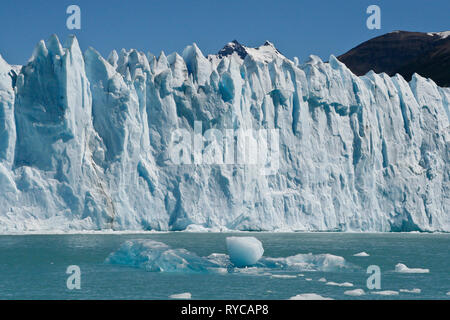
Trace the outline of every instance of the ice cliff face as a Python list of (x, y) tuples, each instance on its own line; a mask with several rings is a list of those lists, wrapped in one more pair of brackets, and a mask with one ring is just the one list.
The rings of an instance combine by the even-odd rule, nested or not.
[[(252, 230), (433, 231), (450, 231), (449, 91), (416, 74), (409, 84), (400, 76), (370, 73), (358, 78), (332, 55), (326, 64), (313, 55), (303, 66), (284, 58), (269, 41), (259, 48), (239, 47), (245, 51), (205, 57), (196, 45), (188, 46), (181, 54), (155, 56), (134, 50), (113, 52), (106, 60), (92, 48), (82, 53), (75, 38), (70, 38), (63, 47), (54, 35), (47, 41), (38, 44), (29, 63), (20, 69), (10, 66), (0, 56), (0, 232), (86, 230), (110, 229), (119, 230), (200, 230), (204, 228)], [(210, 129), (277, 129), (279, 133), (279, 166), (275, 174), (261, 175), (256, 166), (243, 164), (174, 164), (170, 156), (173, 131), (184, 129), (194, 136), (195, 122), (201, 123), (201, 134)], [(201, 146), (208, 146), (208, 141), (200, 139)]]

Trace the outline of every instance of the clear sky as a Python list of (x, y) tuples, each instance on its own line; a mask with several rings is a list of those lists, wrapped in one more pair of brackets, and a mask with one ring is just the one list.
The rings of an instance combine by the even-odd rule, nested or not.
[[(313, 0), (173, 0), (37, 0), (1, 0), (0, 11), (0, 54), (11, 64), (24, 64), (30, 57), (36, 43), (41, 39), (46, 39), (55, 32), (63, 42), (69, 34), (76, 34), (83, 50), (91, 46), (107, 56), (112, 49), (133, 48), (158, 54), (162, 49), (167, 54), (175, 51), (181, 52), (186, 45), (196, 42), (205, 55), (215, 53), (231, 40), (236, 39), (244, 45), (257, 46), (269, 39), (288, 58), (298, 56), (302, 62), (311, 54), (317, 54), (327, 61), (330, 54), (342, 54), (362, 42), (376, 36), (396, 30), (421, 31), (439, 31), (450, 30), (450, 0), (388, 0), (384, 1), (368, 0)], [(366, 26), (366, 9), (372, 3), (381, 7), (381, 30), (369, 30)], [(81, 30), (67, 30), (66, 25), (67, 16), (66, 9), (71, 3), (81, 7)]]

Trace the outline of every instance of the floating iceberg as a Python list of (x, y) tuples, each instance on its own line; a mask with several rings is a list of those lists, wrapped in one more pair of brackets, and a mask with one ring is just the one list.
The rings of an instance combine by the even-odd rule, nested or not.
[(404, 264), (398, 263), (395, 267), (395, 272), (402, 273), (429, 273), (430, 271), (429, 269), (415, 268), (409, 268)]
[(106, 259), (106, 263), (130, 266), (142, 268), (151, 272), (161, 272), (206, 273), (211, 268), (217, 268), (219, 265), (205, 258), (200, 257), (195, 254), (184, 249), (173, 249), (163, 243), (151, 240), (138, 240), (136, 241), (126, 241), (117, 251), (113, 253)]
[(353, 284), (349, 282), (340, 283), (332, 282), (327, 282), (326, 285), (334, 286), (345, 287), (353, 287)]
[(185, 300), (192, 299), (192, 294), (187, 292), (188, 293), (173, 294), (169, 296), (169, 298), (174, 299), (180, 299)]
[(242, 267), (254, 265), (263, 255), (264, 251), (262, 244), (260, 241), (253, 237), (227, 237), (226, 241), (227, 247), (231, 262), (238, 267)]
[(419, 294), (421, 293), (421, 289), (417, 288), (413, 288), (415, 289), (401, 289), (398, 291), (405, 293), (412, 293)]
[(305, 293), (303, 294), (299, 294), (290, 298), (289, 300), (334, 300), (331, 298), (327, 298), (322, 296), (315, 293)]
[(359, 252), (361, 253), (354, 254), (354, 256), (359, 257), (366, 257), (371, 256), (367, 253), (365, 252)]
[(348, 290), (344, 292), (345, 295), (354, 296), (360, 296), (365, 295), (365, 294), (364, 290), (360, 289), (356, 289), (352, 290)]
[(272, 278), (287, 279), (293, 279), (298, 277), (295, 275), (284, 275), (274, 274), (276, 275), (271, 275)]
[[(152, 240), (130, 240), (121, 245), (119, 249), (111, 253), (105, 260), (106, 263), (139, 268), (152, 272), (206, 273), (215, 274), (221, 274), (232, 273), (244, 275), (269, 276), (276, 278), (296, 278), (292, 273), (299, 270), (310, 271), (321, 271), (325, 272), (330, 271), (337, 272), (341, 270), (355, 267), (349, 264), (341, 257), (325, 254), (316, 255), (308, 254), (282, 258), (263, 257), (251, 267), (242, 268), (233, 263), (228, 255), (220, 253), (214, 253), (205, 257), (201, 257), (185, 249), (174, 249), (164, 243)], [(278, 272), (274, 275), (270, 272)]]
[(310, 253), (308, 254), (299, 254), (292, 256), (284, 258), (273, 258), (269, 257), (261, 259), (261, 263), (270, 268), (277, 268), (287, 270), (312, 271), (322, 271), (326, 272), (331, 271), (337, 271), (356, 267), (346, 261), (343, 257), (330, 254), (314, 254)]
[(400, 294), (396, 291), (390, 290), (386, 290), (382, 291), (373, 291), (370, 293), (378, 295), (389, 296), (397, 295)]

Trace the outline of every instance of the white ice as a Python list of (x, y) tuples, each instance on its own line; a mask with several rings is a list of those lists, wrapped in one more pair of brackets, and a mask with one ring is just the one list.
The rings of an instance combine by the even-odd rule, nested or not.
[(213, 270), (224, 267), (213, 259), (201, 257), (185, 249), (174, 249), (163, 243), (151, 240), (136, 240), (134, 241), (127, 241), (116, 251), (112, 253), (107, 257), (106, 262), (112, 264), (116, 264), (142, 268), (151, 272), (169, 272), (192, 273), (207, 273)]
[(365, 295), (365, 293), (363, 289), (355, 289), (353, 290), (348, 290), (344, 292), (345, 295), (354, 296), (360, 296)]
[(367, 253), (365, 252), (362, 252), (354, 254), (354, 256), (361, 257), (366, 257), (371, 256)]
[(348, 282), (339, 283), (333, 282), (327, 282), (326, 285), (334, 286), (345, 287), (352, 287), (353, 285), (352, 283)]
[[(310, 254), (281, 258), (262, 257), (258, 262), (258, 257), (262, 255), (263, 250), (259, 243), (252, 240), (244, 239), (244, 244), (252, 244), (243, 251), (241, 241), (231, 241), (231, 251), (234, 255), (234, 264), (229, 255), (222, 253), (214, 253), (207, 256), (199, 256), (193, 252), (182, 248), (173, 248), (161, 242), (145, 239), (140, 240), (130, 240), (125, 242), (115, 251), (106, 258), (105, 263), (141, 268), (151, 272), (203, 273), (216, 274), (237, 274), (259, 276), (271, 276), (275, 278), (292, 279), (298, 277), (304, 277), (304, 274), (292, 274), (301, 270), (309, 271), (338, 272), (353, 267), (345, 262), (344, 258), (330, 255), (314, 255)], [(307, 281), (313, 280), (307, 277)]]
[(262, 244), (259, 240), (253, 237), (227, 237), (226, 240), (227, 248), (231, 261), (235, 266), (240, 267), (250, 266), (255, 264), (263, 256), (264, 250)]
[(174, 299), (178, 299), (187, 300), (192, 298), (192, 294), (188, 292), (185, 293), (175, 294), (170, 295), (169, 298)]
[[(269, 41), (257, 49), (248, 48), (248, 56), (241, 60), (234, 55), (208, 60), (194, 43), (181, 53), (155, 55), (132, 49), (112, 53), (107, 60), (91, 47), (82, 53), (75, 36), (62, 45), (56, 36), (38, 43), (29, 62), (22, 67), (12, 66), (0, 57), (0, 232), (62, 232), (82, 230), (115, 230), (202, 231), (241, 230), (264, 231), (450, 231), (448, 180), (449, 165), (448, 157), (450, 88), (441, 88), (432, 81), (415, 74), (408, 83), (401, 75), (392, 76), (372, 72), (360, 77), (355, 75), (332, 55), (327, 63), (314, 56), (302, 64), (287, 59)], [(169, 157), (173, 133), (180, 128), (193, 136), (195, 121), (202, 121), (202, 130), (277, 129), (279, 133), (278, 169), (270, 175), (261, 175), (259, 166), (242, 164), (220, 165), (175, 165)], [(199, 142), (207, 152), (207, 138), (202, 136)], [(264, 158), (263, 145), (257, 159)]]
[(414, 293), (418, 294), (421, 293), (421, 289), (417, 288), (413, 288), (415, 289), (401, 289), (398, 291), (405, 293)]
[(387, 296), (397, 295), (400, 294), (396, 291), (390, 290), (385, 290), (383, 291), (372, 291), (371, 293), (373, 294)]
[(315, 293), (302, 293), (304, 294), (299, 294), (290, 298), (289, 300), (334, 300), (331, 298), (327, 298)]
[(399, 263), (395, 266), (395, 272), (402, 273), (429, 273), (430, 271), (429, 269), (417, 268), (408, 268), (405, 264)]
[(314, 254), (310, 253), (308, 254), (298, 254), (293, 256), (277, 258), (270, 258), (272, 257), (263, 258), (262, 261), (266, 267), (277, 267), (289, 270), (310, 271), (325, 271), (323, 272), (336, 271), (350, 268), (354, 267), (343, 258), (343, 257), (330, 254)]
[(295, 275), (281, 275), (277, 274), (275, 275), (271, 275), (272, 278), (288, 279), (293, 279), (298, 277)]

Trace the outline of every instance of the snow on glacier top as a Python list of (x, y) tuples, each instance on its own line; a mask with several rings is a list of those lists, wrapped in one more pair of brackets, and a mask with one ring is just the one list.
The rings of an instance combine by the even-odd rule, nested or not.
[(285, 59), (285, 58), (275, 47), (271, 42), (267, 41), (261, 46), (256, 48), (245, 47), (248, 53), (253, 59), (264, 63), (268, 63), (278, 58)]
[[(237, 54), (242, 60), (249, 56), (254, 60), (259, 62), (268, 63), (278, 58), (285, 59), (285, 58), (276, 48), (272, 42), (266, 40), (264, 44), (258, 47), (253, 48), (242, 45), (236, 40), (232, 40), (234, 41), (228, 43), (219, 51), (217, 55), (212, 55), (220, 59), (233, 54)], [(213, 57), (209, 59), (214, 59)]]

